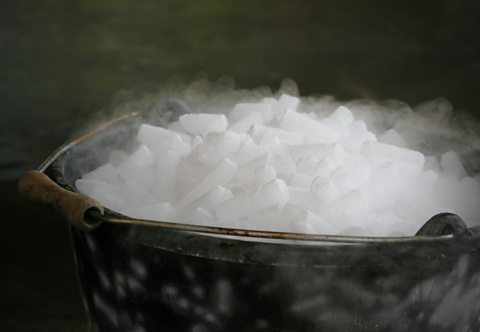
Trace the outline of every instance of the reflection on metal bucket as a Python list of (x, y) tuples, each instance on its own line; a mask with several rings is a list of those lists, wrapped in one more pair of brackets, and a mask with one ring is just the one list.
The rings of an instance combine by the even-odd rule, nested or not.
[(94, 330), (105, 331), (370, 331), (478, 331), (480, 327), (480, 265), (479, 233), (468, 242), (307, 246), (248, 242), (175, 231), (162, 231), (143, 227), (106, 225), (90, 233), (73, 230), (73, 236), (82, 284)]

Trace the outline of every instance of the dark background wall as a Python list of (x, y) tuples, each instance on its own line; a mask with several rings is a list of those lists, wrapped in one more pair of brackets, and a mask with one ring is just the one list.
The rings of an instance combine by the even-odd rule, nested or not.
[(0, 4), (0, 177), (2, 239), (0, 243), (0, 331), (83, 331), (85, 326), (66, 226), (54, 213), (16, 197), (14, 180), (24, 170), (34, 167), (56, 147), (64, 142), (96, 113), (110, 104), (118, 91), (164, 85), (173, 79), (191, 81), (199, 74), (207, 74), (213, 80), (225, 75), (233, 78), (238, 86), (246, 89), (266, 84), (276, 90), (284, 77), (297, 81), (301, 95), (330, 94), (341, 99), (367, 98), (380, 99), (394, 98), (414, 104), (438, 97), (448, 98), (456, 108), (479, 117), (478, 99), (480, 94), (480, 3), (474, 0), (454, 1), (361, 1), (351, 0), (329, 1), (163, 0), (132, 1), (122, 0), (41, 0), (37, 1), (3, 0)]
[(480, 13), (478, 1), (359, 1), (351, 0), (329, 1), (249, 1), (241, 0), (176, 1), (78, 0), (74, 1), (46, 0), (37, 1), (3, 0), (0, 5), (0, 92), (1, 108), (0, 173), (4, 174), (20, 164), (39, 162), (54, 148), (66, 140), (91, 114), (108, 105), (118, 91), (153, 84), (161, 85), (174, 78), (192, 80), (200, 73), (207, 73), (212, 80), (225, 75), (232, 77), (239, 87), (254, 87), (266, 84), (276, 89), (283, 78), (290, 78), (298, 83), (301, 94), (329, 94), (345, 99), (368, 97), (377, 99), (394, 98), (414, 104), (440, 96), (451, 100), (456, 108), (477, 112), (476, 100), (480, 87), (479, 25)]

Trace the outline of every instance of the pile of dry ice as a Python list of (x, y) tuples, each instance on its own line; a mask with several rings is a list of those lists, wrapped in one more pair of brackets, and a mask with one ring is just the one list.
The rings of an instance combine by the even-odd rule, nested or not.
[(223, 114), (185, 114), (165, 128), (142, 124), (137, 133), (138, 148), (131, 153), (118, 150), (111, 152), (108, 163), (86, 174), (75, 183), (79, 191), (96, 199), (107, 208), (135, 218), (250, 229), (329, 234), (384, 236), (412, 235), (434, 214), (453, 211), (469, 222), (479, 214), (480, 185), (477, 179), (468, 176), (457, 154), (451, 150), (438, 157), (426, 156), (420, 152), (408, 148), (406, 142), (397, 131), (391, 129), (379, 135), (373, 134), (362, 119), (357, 119), (347, 107), (341, 106), (329, 114), (299, 111), (300, 99), (284, 94), (276, 98), (265, 98), (257, 102), (236, 104), (231, 110)]

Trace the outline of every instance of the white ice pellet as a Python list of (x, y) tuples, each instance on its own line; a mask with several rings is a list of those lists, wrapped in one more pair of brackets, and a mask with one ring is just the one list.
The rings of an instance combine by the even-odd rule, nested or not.
[(317, 169), (315, 173), (315, 175), (320, 176), (329, 176), (334, 169), (336, 168), (334, 162), (333, 164), (333, 160), (325, 159), (320, 159), (317, 165)]
[(176, 202), (175, 206), (177, 209), (181, 209), (219, 185), (223, 185), (227, 183), (234, 178), (238, 171), (237, 165), (228, 159), (224, 159), (217, 164), (209, 173), (194, 185), (188, 193)]
[(350, 176), (350, 181), (352, 181), (357, 188), (368, 184), (369, 179), (370, 181), (370, 176), (372, 169), (367, 160), (358, 155), (350, 154), (346, 154), (343, 163), (343, 167)]
[(176, 170), (176, 182), (175, 195), (174, 200), (177, 200), (188, 192), (189, 192), (193, 185), (199, 181), (209, 172), (211, 168), (197, 161), (197, 157), (195, 151), (191, 151), (193, 152), (188, 156), (181, 158)]
[(275, 169), (271, 166), (267, 164), (256, 169), (255, 171), (254, 180), (256, 184), (256, 188), (264, 184), (273, 180), (277, 177), (277, 173)]
[(333, 119), (337, 121), (341, 126), (346, 127), (353, 123), (354, 119), (352, 112), (346, 107), (342, 106), (340, 106), (327, 118), (332, 119)]
[(183, 140), (181, 136), (177, 133), (171, 132), (171, 134), (160, 140), (151, 140), (143, 139), (144, 144), (151, 150), (155, 157), (160, 157), (168, 151), (173, 151), (180, 157), (184, 156), (189, 154), (191, 150), (190, 143)]
[(364, 196), (361, 191), (357, 190), (353, 190), (339, 197), (333, 202), (329, 206), (330, 213), (334, 215), (344, 215), (355, 214), (363, 212), (367, 209), (367, 202)]
[(239, 182), (245, 184), (250, 182), (254, 179), (256, 170), (262, 167), (263, 166), (269, 165), (269, 159), (270, 161), (269, 155), (264, 155), (262, 156), (254, 159), (240, 165), (239, 168), (237, 175), (237, 178)]
[(127, 216), (134, 218), (149, 220), (166, 221), (173, 221), (176, 216), (176, 211), (170, 203), (161, 203), (159, 204), (149, 205), (128, 209), (120, 210), (119, 212)]
[(207, 225), (211, 224), (214, 220), (215, 219), (212, 213), (205, 209), (201, 207), (197, 207), (195, 210), (188, 214), (184, 216), (183, 215), (182, 221), (187, 222), (194, 224)]
[(270, 103), (239, 103), (234, 106), (232, 110), (228, 114), (228, 119), (233, 123), (245, 123), (249, 127), (254, 124), (265, 123), (270, 121), (273, 116)]
[(318, 163), (318, 159), (313, 156), (309, 156), (307, 157), (303, 157), (297, 160), (296, 165), (296, 171), (303, 174), (310, 175), (312, 176), (316, 174)]
[(313, 179), (310, 189), (313, 195), (321, 202), (330, 201), (341, 195), (341, 191), (332, 182), (329, 177), (321, 176), (319, 175)]
[(300, 99), (286, 94), (282, 94), (279, 99), (277, 104), (275, 106), (275, 117), (279, 118), (283, 117), (283, 116), (287, 110), (296, 111), (300, 103)]
[(431, 170), (435, 172), (436, 174), (440, 174), (441, 173), (441, 169), (439, 161), (437, 157), (435, 156), (426, 156), (425, 160), (425, 164), (424, 169), (427, 170)]
[(356, 188), (354, 181), (351, 178), (347, 171), (344, 167), (339, 167), (332, 171), (330, 175), (330, 179), (336, 187), (338, 189), (343, 193), (348, 192)]
[(224, 153), (235, 153), (239, 149), (241, 142), (240, 136), (236, 133), (231, 131), (227, 131), (223, 133), (211, 133), (206, 136), (203, 143), (211, 145), (216, 147), (216, 148)]
[(313, 194), (311, 190), (295, 187), (288, 187), (289, 194), (289, 198), (288, 203), (294, 206), (298, 207), (302, 209), (306, 209), (315, 210), (319, 208), (322, 202)]
[[(315, 229), (312, 224), (302, 221), (297, 221), (292, 224), (292, 228), (293, 232), (307, 234), (311, 234), (316, 233)], [(324, 230), (325, 234), (327, 234), (329, 233)]]
[(83, 179), (78, 179), (75, 184), (78, 191), (97, 200), (99, 203), (108, 208), (115, 211), (119, 211), (124, 208), (127, 203), (116, 186), (103, 182), (95, 180)]
[(341, 130), (346, 128), (353, 123), (354, 119), (352, 112), (346, 107), (344, 106), (340, 106), (332, 113), (326, 118), (321, 122), (326, 125), (327, 125), (332, 128), (334, 128), (337, 130)]
[(364, 145), (363, 152), (367, 155), (378, 161), (378, 163), (389, 162), (398, 163), (401, 167), (402, 172), (417, 174), (422, 171), (425, 163), (425, 156), (420, 152), (383, 143), (377, 142), (368, 142)]
[[(155, 168), (155, 164), (151, 165), (146, 168), (141, 172), (130, 175), (132, 176), (126, 181), (131, 181), (136, 182), (139, 186), (143, 188), (150, 193), (154, 191), (156, 185), (154, 181), (153, 181), (156, 177)], [(126, 182), (122, 180), (121, 183), (122, 183)]]
[(173, 131), (177, 133), (186, 134), (184, 135), (188, 136), (188, 134), (179, 122), (180, 121), (174, 121), (169, 124), (167, 129)]
[(335, 145), (329, 144), (304, 144), (302, 145), (294, 145), (289, 148), (290, 155), (293, 161), (297, 163), (300, 159), (313, 157), (319, 160), (332, 160), (335, 153)]
[(340, 144), (336, 144), (334, 145), (333, 162), (337, 165), (343, 165), (347, 153), (346, 152), (344, 148)]
[(270, 152), (275, 153), (281, 153), (282, 149), (282, 144), (280, 140), (275, 134), (273, 131), (269, 130), (258, 136), (256, 142), (255, 139), (252, 135), (252, 138), (254, 138), (254, 142), (257, 144)]
[(287, 202), (289, 198), (289, 193), (288, 188), (284, 181), (280, 179), (276, 179), (265, 184), (254, 194), (253, 205), (254, 210), (257, 211), (268, 208), (273, 207), (281, 209)]
[(230, 155), (230, 159), (238, 165), (242, 165), (266, 154), (267, 150), (264, 148), (255, 144), (251, 138), (249, 137), (246, 141), (242, 143), (240, 147), (235, 154)]
[(87, 179), (101, 181), (108, 183), (115, 184), (119, 183), (120, 180), (118, 176), (117, 172), (115, 168), (111, 163), (108, 163), (104, 165), (84, 175), (83, 174), (83, 179)]
[(247, 113), (246, 116), (239, 121), (233, 123), (229, 128), (229, 130), (240, 134), (243, 133), (247, 133), (251, 126), (257, 123), (263, 123), (263, 118), (261, 114), (255, 113)]
[[(373, 169), (370, 177), (370, 181), (368, 185), (363, 187), (368, 199), (367, 199), (371, 204), (372, 208), (381, 208), (392, 204), (401, 196), (405, 194), (404, 192), (405, 182), (399, 180), (403, 176), (399, 173), (397, 165), (391, 162), (387, 162)], [(385, 188), (389, 188), (388, 194), (385, 194)]]
[(215, 215), (218, 220), (223, 220), (229, 223), (243, 218), (254, 212), (251, 209), (253, 199), (251, 195), (244, 194), (242, 195), (238, 195), (218, 205), (215, 209)]
[(194, 201), (188, 206), (184, 209), (190, 212), (200, 207), (205, 209), (209, 211), (213, 211), (218, 205), (230, 199), (234, 196), (231, 190), (222, 186), (218, 186), (212, 190), (198, 199)]
[(194, 136), (191, 142), (191, 150), (194, 150), (198, 146), (203, 143), (204, 139), (201, 136), (197, 135), (195, 136)]
[(336, 132), (327, 126), (320, 123), (316, 121), (312, 118), (307, 115), (296, 112), (288, 109), (285, 113), (280, 124), (280, 128), (290, 131), (294, 132), (301, 133), (305, 136), (305, 143), (309, 144), (320, 143), (327, 144), (331, 144), (336, 142), (339, 136)]
[(313, 176), (297, 172), (292, 172), (289, 179), (288, 184), (291, 186), (307, 189), (311, 187), (313, 179)]
[(431, 170), (427, 170), (420, 173), (420, 174), (409, 179), (411, 181), (412, 185), (405, 189), (413, 195), (417, 195), (432, 196), (434, 193), (434, 189), (439, 177), (438, 174)]
[(217, 186), (216, 188), (211, 191), (211, 192), (204, 196), (204, 200), (198, 205), (203, 206), (204, 206), (210, 209), (213, 209), (218, 205), (223, 202), (232, 198), (233, 196), (232, 192), (229, 189), (222, 186)]
[(117, 166), (117, 173), (121, 176), (123, 180), (127, 180), (131, 175), (142, 171), (154, 163), (154, 157), (146, 145), (142, 145), (125, 160)]
[(191, 152), (191, 148), (190, 144), (187, 143), (182, 141), (177, 144), (170, 149), (170, 151), (174, 151), (174, 152), (178, 157), (182, 157), (186, 156)]
[(357, 120), (350, 124), (349, 129), (349, 133), (350, 137), (358, 137), (369, 133), (367, 126), (365, 122), (360, 120)]
[[(434, 125), (420, 112), (410, 112), (403, 118), (391, 113), (366, 112), (370, 106), (351, 103), (349, 107), (340, 106), (331, 100), (301, 103), (300, 98), (283, 94), (276, 98), (267, 98), (237, 104), (224, 114), (203, 113), (185, 114), (165, 128), (141, 123), (131, 145), (138, 147), (130, 154), (120, 150), (111, 151), (101, 167), (86, 172), (75, 184), (78, 191), (95, 199), (108, 208), (134, 218), (235, 228), (344, 235), (395, 236), (413, 235), (433, 215), (443, 212), (458, 213), (469, 227), (478, 224), (480, 188), (479, 175), (468, 174), (457, 152), (444, 150), (428, 156), (411, 148), (410, 144), (425, 144), (418, 132), (423, 131), (441, 142), (440, 127)], [(211, 109), (218, 113), (218, 106)]]
[(215, 146), (214, 146), (207, 144), (200, 144), (197, 148), (197, 161), (202, 164), (208, 167), (212, 167), (216, 165), (218, 162), (226, 157), (226, 154), (220, 150)]
[(354, 121), (348, 128), (348, 135), (342, 139), (340, 143), (344, 146), (345, 149), (351, 153), (355, 153), (360, 151), (366, 142), (376, 142), (377, 140), (376, 136), (372, 133), (368, 131), (366, 125), (364, 121)]
[(160, 144), (166, 139), (170, 138), (175, 135), (175, 132), (164, 128), (150, 125), (146, 124), (142, 124), (139, 129), (137, 133), (137, 140), (141, 143), (147, 145), (151, 145)]
[(125, 207), (128, 208), (135, 208), (144, 205), (150, 205), (155, 203), (154, 197), (149, 193), (145, 187), (134, 181), (130, 180), (125, 182), (121, 189), (122, 195), (127, 203)]
[(221, 220), (237, 220), (259, 211), (270, 208), (273, 208), (277, 210), (281, 209), (287, 202), (289, 198), (289, 193), (286, 185), (281, 179), (276, 179), (264, 185), (256, 192), (252, 195), (243, 195), (235, 197), (219, 205), (215, 210), (217, 218)]
[(155, 169), (155, 177), (150, 181), (154, 182), (153, 196), (160, 201), (165, 202), (171, 202), (174, 196), (177, 177), (177, 168), (180, 160), (176, 154), (169, 150), (164, 156), (158, 159)]
[(302, 134), (281, 129), (280, 128), (270, 127), (254, 124), (256, 125), (251, 126), (248, 132), (251, 137), (257, 142), (261, 142), (261, 138), (267, 133), (272, 133), (282, 144), (286, 144), (293, 145), (303, 144), (304, 138)]
[[(238, 103), (229, 111), (228, 116), (229, 120), (233, 123), (243, 119), (250, 114), (257, 114), (261, 119), (261, 114), (264, 110), (264, 109), (263, 105), (260, 105), (256, 103)], [(256, 121), (257, 123), (261, 121)]]
[(300, 215), (294, 222), (294, 229), (301, 233), (316, 233), (320, 229), (322, 234), (330, 234), (332, 235), (337, 233), (336, 229), (334, 225), (327, 222), (322, 218), (309, 210), (304, 210)]
[(227, 130), (228, 122), (226, 116), (222, 114), (186, 114), (179, 117), (179, 122), (185, 131), (190, 134), (196, 135), (200, 135), (204, 136), (210, 133), (214, 133), (223, 132)]
[(462, 163), (457, 153), (453, 151), (448, 151), (441, 156), (440, 165), (441, 168), (446, 175), (451, 176), (459, 180), (467, 175)]
[(274, 98), (268, 97), (267, 98), (263, 98), (257, 105), (265, 105), (267, 112), (264, 113), (265, 123), (271, 122), (274, 118), (276, 114), (276, 108), (278, 104), (278, 100)]
[(252, 226), (256, 227), (260, 230), (268, 231), (274, 229), (285, 232), (292, 232), (292, 222), (294, 222), (300, 213), (299, 209), (293, 206), (287, 204), (281, 211), (281, 214), (279, 211), (268, 209), (255, 213), (250, 214), (247, 218), (241, 220), (246, 226), (251, 228)]
[(295, 169), (295, 165), (292, 161), (288, 156), (288, 154), (269, 154), (268, 157), (268, 164), (272, 166), (276, 170), (278, 177), (284, 179), (288, 179), (290, 175)]
[(390, 129), (380, 136), (379, 140), (380, 142), (404, 148), (407, 148), (408, 145), (406, 141), (400, 136), (396, 130), (392, 129)]

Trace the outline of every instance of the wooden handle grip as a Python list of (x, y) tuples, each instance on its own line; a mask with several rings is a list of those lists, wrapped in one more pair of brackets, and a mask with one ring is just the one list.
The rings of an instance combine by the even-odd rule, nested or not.
[(103, 207), (95, 200), (84, 195), (72, 192), (61, 187), (43, 173), (38, 171), (27, 171), (20, 179), (18, 183), (18, 190), (21, 195), (32, 201), (46, 205), (52, 208), (57, 212), (72, 225), (81, 230), (85, 231), (89, 231), (98, 227), (102, 223), (98, 220), (90, 220), (86, 218), (86, 212), (91, 209), (95, 209), (102, 214), (104, 213)]

